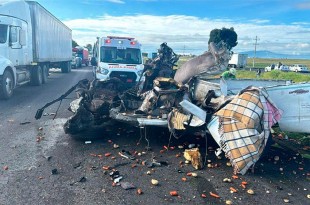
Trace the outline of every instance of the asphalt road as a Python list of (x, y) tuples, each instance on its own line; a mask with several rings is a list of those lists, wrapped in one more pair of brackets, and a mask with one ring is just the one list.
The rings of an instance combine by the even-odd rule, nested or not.
[[(221, 160), (216, 158), (213, 151), (216, 147), (209, 137), (207, 164), (202, 170), (196, 170), (189, 164), (184, 164), (183, 151), (190, 144), (200, 145), (201, 154), (205, 154), (205, 139), (196, 134), (190, 133), (180, 139), (170, 138), (169, 134), (165, 129), (151, 128), (140, 129), (116, 123), (99, 133), (94, 133), (99, 139), (88, 142), (76, 140), (63, 132), (62, 125), (71, 114), (67, 109), (70, 102), (74, 97), (74, 93), (60, 104), (56, 103), (45, 110), (45, 115), (39, 120), (34, 119), (37, 109), (60, 96), (80, 80), (85, 78), (92, 79), (91, 67), (74, 70), (67, 75), (56, 71), (52, 72), (47, 83), (40, 87), (24, 86), (17, 89), (13, 97), (9, 100), (0, 102), (0, 156), (0, 205), (66, 204), (88, 205), (97, 204), (214, 204), (225, 204), (228, 200), (235, 204), (285, 204), (285, 200), (289, 200), (289, 204), (309, 204), (310, 200), (307, 196), (310, 192), (309, 177), (310, 173), (309, 162), (296, 153), (274, 147), (270, 148), (261, 160), (257, 162), (253, 173), (249, 171), (246, 175), (233, 178), (233, 168), (227, 165), (227, 160), (223, 155)], [(118, 171), (123, 185), (127, 182), (136, 188), (125, 190), (122, 186), (114, 185), (109, 175), (113, 169)], [(135, 159), (127, 159), (118, 155), (122, 150), (130, 152)], [(154, 159), (161, 163), (147, 168), (145, 161), (149, 162)], [(220, 198), (210, 197), (210, 192), (218, 194)], [(152, 179), (159, 180), (157, 186), (151, 184)], [(171, 196), (169, 191), (177, 191), (178, 196)], [(231, 183), (222, 182), (225, 177), (231, 179)], [(187, 175), (192, 172), (197, 173), (197, 177)], [(246, 193), (250, 189), (254, 190), (254, 195)], [(238, 191), (231, 194), (231, 186)], [(59, 105), (59, 109), (56, 117), (51, 114), (56, 112)], [(137, 194), (138, 189), (142, 190), (143, 194)], [(245, 188), (241, 186), (242, 182), (246, 182)], [(163, 146), (170, 147), (167, 151)]]

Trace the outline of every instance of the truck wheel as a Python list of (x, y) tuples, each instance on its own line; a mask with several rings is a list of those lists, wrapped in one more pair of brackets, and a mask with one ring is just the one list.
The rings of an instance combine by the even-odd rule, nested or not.
[(14, 85), (13, 81), (14, 82), (12, 74), (10, 71), (6, 70), (3, 75), (0, 79), (1, 86), (0, 89), (0, 98), (3, 99), (8, 99), (12, 96), (13, 92)]
[(42, 70), (42, 82), (43, 84), (47, 82), (48, 74), (48, 69), (46, 65), (43, 65)]
[(43, 78), (43, 71), (41, 66), (39, 65), (37, 66), (32, 69), (31, 76), (31, 84), (36, 86), (40, 86), (42, 84)]
[(61, 68), (62, 72), (63, 73), (67, 73), (71, 72), (71, 63), (70, 62), (66, 62), (64, 63), (63, 63)]

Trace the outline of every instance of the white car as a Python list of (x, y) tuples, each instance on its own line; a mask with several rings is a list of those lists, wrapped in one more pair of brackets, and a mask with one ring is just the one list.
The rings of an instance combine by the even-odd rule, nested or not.
[(282, 64), (281, 65), (277, 64), (272, 64), (269, 66), (265, 67), (265, 72), (271, 71), (274, 70), (278, 70), (286, 72), (290, 71), (289, 66)]
[(290, 71), (289, 66), (283, 64), (279, 66), (277, 64), (275, 69), (278, 70), (286, 72), (289, 72)]
[(290, 70), (296, 72), (308, 72), (308, 68), (304, 65), (300, 64), (297, 64), (290, 66)]

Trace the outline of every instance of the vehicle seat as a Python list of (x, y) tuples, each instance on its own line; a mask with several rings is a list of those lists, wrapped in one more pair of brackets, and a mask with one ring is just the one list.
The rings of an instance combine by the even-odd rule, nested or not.
[(132, 62), (133, 61), (131, 57), (131, 54), (129, 53), (126, 54), (126, 59), (128, 62)]
[(105, 55), (105, 60), (109, 61), (110, 60), (112, 59), (112, 54), (110, 52), (106, 52)]

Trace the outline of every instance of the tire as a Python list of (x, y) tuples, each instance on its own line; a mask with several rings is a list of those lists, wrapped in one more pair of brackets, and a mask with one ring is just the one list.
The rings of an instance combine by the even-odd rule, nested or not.
[(5, 71), (0, 79), (0, 98), (3, 99), (9, 99), (13, 94), (14, 85), (14, 81), (13, 76), (11, 72), (7, 70), (5, 70)]
[(62, 62), (62, 66), (61, 69), (62, 73), (67, 73), (71, 72), (71, 63), (69, 62), (64, 62), (63, 64)]
[(42, 70), (42, 82), (44, 85), (47, 81), (48, 75), (48, 67), (45, 65), (43, 65)]
[(72, 69), (71, 64), (70, 62), (67, 62), (69, 70), (69, 74), (70, 73)]
[(31, 76), (31, 84), (36, 86), (40, 86), (42, 84), (43, 80), (43, 70), (41, 66), (39, 65), (37, 66), (32, 69)]

